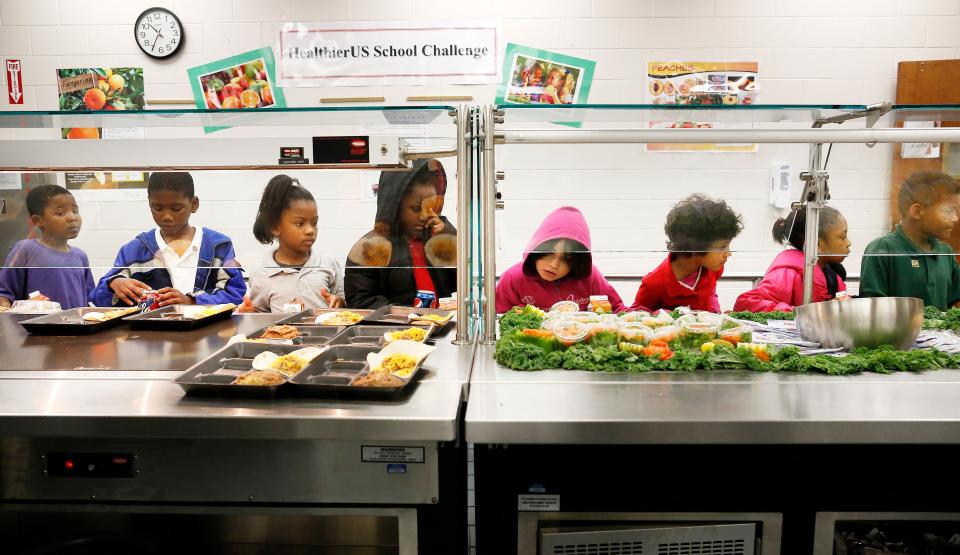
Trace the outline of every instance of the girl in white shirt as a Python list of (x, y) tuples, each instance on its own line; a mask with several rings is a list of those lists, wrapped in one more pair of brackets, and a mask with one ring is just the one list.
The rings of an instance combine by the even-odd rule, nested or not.
[(264, 266), (251, 274), (249, 299), (245, 300), (245, 308), (261, 312), (283, 312), (299, 304), (303, 308), (343, 308), (343, 269), (339, 261), (314, 249), (318, 231), (317, 205), (311, 193), (296, 180), (286, 175), (277, 175), (270, 180), (264, 191), (253, 228), (254, 235), (259, 242), (269, 245), (277, 242), (277, 248)]

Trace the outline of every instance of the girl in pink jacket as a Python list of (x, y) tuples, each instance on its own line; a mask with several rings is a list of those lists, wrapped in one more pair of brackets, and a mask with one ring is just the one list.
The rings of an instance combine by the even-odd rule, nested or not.
[[(756, 288), (740, 295), (734, 306), (735, 311), (769, 312), (774, 311), (792, 311), (794, 307), (803, 303), (803, 281), (805, 222), (805, 205), (791, 211), (787, 217), (778, 219), (773, 226), (773, 239), (779, 243), (788, 243), (793, 247), (782, 252), (777, 256)], [(848, 225), (845, 219), (835, 208), (825, 207), (820, 212), (818, 235), (818, 258), (814, 276), (813, 303), (835, 298), (837, 293), (847, 289), (843, 281), (847, 274), (841, 263), (849, 253), (851, 244), (847, 236)]]
[(591, 244), (589, 229), (581, 212), (573, 207), (565, 206), (555, 210), (548, 215), (534, 233), (524, 252), (523, 260), (510, 268), (502, 274), (495, 291), (497, 313), (503, 313), (515, 306), (532, 305), (548, 311), (555, 302), (566, 300), (577, 302), (581, 310), (587, 310), (590, 295), (606, 295), (615, 313), (626, 309), (620, 296), (592, 263)]

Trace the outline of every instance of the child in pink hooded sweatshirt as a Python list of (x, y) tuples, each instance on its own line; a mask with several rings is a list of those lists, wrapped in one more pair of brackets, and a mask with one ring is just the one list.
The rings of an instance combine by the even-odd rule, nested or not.
[(625, 307), (620, 296), (592, 263), (591, 244), (589, 229), (581, 212), (576, 208), (565, 206), (555, 210), (547, 216), (533, 235), (524, 252), (523, 261), (513, 266), (503, 273), (496, 288), (496, 309), (498, 313), (506, 312), (515, 306), (532, 305), (548, 311), (555, 302), (567, 300), (577, 302), (581, 310), (587, 310), (590, 295), (606, 295), (615, 312), (622, 311)]
[[(792, 211), (787, 217), (778, 219), (773, 228), (773, 238), (780, 243), (788, 243), (793, 247), (782, 252), (777, 256), (756, 288), (746, 292), (738, 297), (734, 306), (735, 311), (769, 312), (774, 311), (792, 311), (794, 307), (803, 303), (803, 281), (805, 225), (806, 206), (801, 206)], [(818, 235), (818, 258), (814, 273), (813, 302), (817, 302), (834, 299), (838, 293), (846, 290), (844, 280), (846, 273), (841, 263), (849, 252), (851, 244), (847, 237), (848, 226), (844, 217), (835, 208), (823, 207), (820, 212)]]

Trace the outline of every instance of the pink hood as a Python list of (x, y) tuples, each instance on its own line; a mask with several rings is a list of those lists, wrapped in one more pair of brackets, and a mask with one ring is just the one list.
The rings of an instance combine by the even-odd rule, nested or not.
[(563, 206), (548, 214), (534, 233), (523, 253), (523, 262), (525, 262), (531, 253), (544, 242), (559, 239), (568, 239), (576, 241), (584, 245), (589, 252), (591, 248), (591, 242), (589, 229), (585, 218), (578, 209), (570, 206)]

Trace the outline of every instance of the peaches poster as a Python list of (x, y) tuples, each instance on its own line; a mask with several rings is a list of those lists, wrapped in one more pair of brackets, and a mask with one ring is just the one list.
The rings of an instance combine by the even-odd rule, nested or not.
[[(690, 62), (648, 62), (645, 96), (648, 104), (686, 106), (697, 109), (755, 105), (757, 95), (757, 84), (758, 62)], [(751, 152), (756, 150), (756, 144), (671, 144), (649, 143), (646, 151), (701, 151), (724, 152)], [(706, 121), (677, 121), (650, 122), (650, 128), (735, 128), (751, 124), (726, 123), (722, 124)]]
[[(274, 58), (271, 48), (266, 47), (188, 69), (188, 77), (197, 108), (213, 110), (241, 110), (286, 107), (282, 89), (276, 87), (276, 78)], [(206, 127), (205, 132), (215, 131), (224, 127)]]

